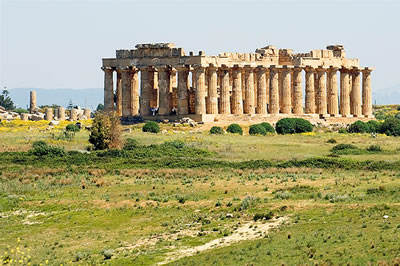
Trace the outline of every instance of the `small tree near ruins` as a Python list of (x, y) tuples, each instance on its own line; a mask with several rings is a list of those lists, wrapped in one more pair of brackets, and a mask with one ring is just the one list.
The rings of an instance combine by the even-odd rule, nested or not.
[(108, 113), (102, 112), (97, 112), (94, 119), (89, 138), (89, 142), (93, 145), (95, 150), (114, 149), (120, 149), (122, 144), (121, 139), (121, 134), (120, 119), (116, 113), (112, 112)]

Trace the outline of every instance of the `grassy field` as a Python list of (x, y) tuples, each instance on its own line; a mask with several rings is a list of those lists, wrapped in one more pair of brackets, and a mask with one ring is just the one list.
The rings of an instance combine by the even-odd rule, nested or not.
[[(312, 133), (295, 135), (244, 136), (234, 135), (211, 136), (202, 128), (162, 126), (162, 134), (141, 133), (140, 125), (125, 127), (123, 138), (135, 138), (141, 146), (129, 153), (69, 153), (64, 157), (39, 157), (28, 152), (34, 140), (44, 140), (53, 145), (63, 146), (66, 151), (85, 151), (88, 144), (88, 131), (82, 130), (70, 141), (59, 137), (64, 125), (49, 129), (45, 124), (0, 125), (0, 257), (3, 263), (33, 265), (103, 264), (120, 265), (152, 265), (160, 263), (175, 265), (209, 265), (344, 264), (359, 265), (385, 263), (390, 265), (400, 263), (400, 143), (398, 138), (379, 135), (375, 138), (367, 134)], [(335, 154), (330, 151), (336, 144), (352, 144), (360, 148), (355, 152)], [(383, 151), (369, 153), (366, 149), (371, 145), (379, 145)], [(185, 147), (162, 143), (183, 140)], [(328, 143), (328, 139), (335, 139), (337, 143)]]

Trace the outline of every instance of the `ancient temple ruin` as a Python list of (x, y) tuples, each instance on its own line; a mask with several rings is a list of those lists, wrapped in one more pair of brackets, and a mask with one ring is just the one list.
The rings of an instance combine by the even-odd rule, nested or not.
[[(368, 67), (360, 67), (358, 59), (347, 58), (342, 45), (331, 45), (321, 50), (312, 50), (306, 53), (295, 53), (290, 49), (280, 49), (270, 45), (256, 50), (255, 53), (223, 53), (216, 56), (208, 56), (202, 51), (195, 54), (191, 52), (187, 56), (182, 48), (177, 48), (171, 43), (158, 43), (154, 44), (137, 44), (133, 50), (116, 50), (116, 58), (103, 58), (104, 82), (104, 103), (106, 111), (115, 111), (122, 117), (142, 116), (146, 119), (175, 119), (183, 117), (190, 117), (197, 121), (245, 120), (287, 116), (293, 117), (344, 118), (372, 118), (371, 79), (370, 74), (373, 69)], [(337, 76), (340, 72), (340, 83)]]

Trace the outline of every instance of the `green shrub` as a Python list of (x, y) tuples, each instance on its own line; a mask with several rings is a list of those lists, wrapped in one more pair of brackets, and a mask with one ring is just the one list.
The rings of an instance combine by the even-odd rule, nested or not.
[(261, 220), (266, 219), (264, 220), (269, 220), (273, 218), (273, 212), (271, 211), (264, 213), (256, 213), (253, 218), (254, 221)]
[(21, 108), (17, 108), (13, 110), (15, 112), (19, 114), (25, 113), (29, 113), (28, 110)]
[(275, 133), (275, 130), (272, 126), (272, 125), (267, 122), (263, 122), (259, 124), (264, 127), (267, 133)]
[(380, 131), (381, 123), (375, 120), (371, 120), (366, 123), (366, 124), (368, 127), (368, 133), (379, 133)]
[(370, 145), (367, 149), (367, 151), (372, 152), (381, 152), (382, 150), (380, 146), (381, 145)]
[(72, 132), (79, 132), (80, 130), (80, 129), (77, 125), (73, 124), (68, 124), (65, 129), (67, 130), (65, 131)]
[(45, 156), (49, 155), (54, 156), (64, 156), (65, 154), (65, 152), (63, 148), (58, 147), (49, 145), (43, 141), (36, 141), (32, 144), (32, 148), (29, 152), (37, 156)]
[(358, 147), (354, 145), (350, 144), (339, 144), (335, 146), (330, 150), (333, 152), (334, 152), (345, 150), (354, 149), (358, 149)]
[(296, 133), (312, 132), (313, 130), (313, 125), (307, 120), (300, 118), (293, 118), (295, 121), (295, 125), (296, 125), (295, 129)]
[(224, 131), (221, 127), (217, 126), (213, 126), (210, 130), (210, 132), (209, 130), (210, 134), (224, 134)]
[(111, 259), (111, 258), (113, 255), (114, 251), (110, 249), (106, 250), (105, 250), (101, 253), (103, 253), (104, 259), (105, 260)]
[(264, 127), (259, 124), (254, 124), (256, 125), (251, 125), (249, 129), (249, 134), (252, 135), (264, 135), (264, 137), (267, 133), (267, 132)]
[(227, 129), (227, 132), (234, 134), (238, 134), (243, 135), (243, 131), (241, 127), (240, 126), (240, 125), (233, 123), (234, 124), (230, 124)]
[(130, 138), (129, 138), (125, 141), (123, 149), (126, 150), (135, 150), (139, 145), (137, 140)]
[(312, 132), (313, 128), (312, 124), (307, 120), (300, 118), (284, 118), (280, 120), (279, 120), (276, 125), (276, 132), (279, 134), (290, 134), (308, 132)]
[(347, 130), (350, 133), (364, 133), (369, 132), (369, 128), (367, 124), (362, 121), (359, 120), (355, 122), (351, 124), (350, 124)]
[(91, 129), (90, 130), (89, 142), (93, 145), (95, 150), (116, 149), (120, 148), (122, 144), (121, 139), (121, 135), (120, 120), (119, 116), (115, 113), (110, 113), (96, 112)]
[(346, 129), (345, 128), (341, 128), (337, 131), (339, 132), (337, 133), (344, 134), (348, 133)]
[(332, 138), (328, 140), (327, 139), (327, 143), (330, 143), (333, 144), (338, 142), (334, 139)]
[(158, 124), (159, 123), (157, 123), (153, 121), (150, 121), (146, 123), (145, 124), (142, 129), (143, 132), (158, 133), (160, 132), (160, 128)]
[(181, 140), (174, 140), (172, 141), (167, 141), (160, 145), (160, 147), (166, 148), (171, 147), (177, 149), (183, 149), (185, 147), (185, 143)]
[(394, 118), (395, 117), (390, 117), (386, 119), (385, 119), (380, 128), (380, 132), (389, 136), (400, 136), (400, 119)]

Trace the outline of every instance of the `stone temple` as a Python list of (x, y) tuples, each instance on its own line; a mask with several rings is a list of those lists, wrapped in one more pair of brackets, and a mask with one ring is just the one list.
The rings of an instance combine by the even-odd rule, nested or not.
[[(171, 43), (157, 43), (153, 44), (137, 44), (133, 50), (116, 50), (116, 58), (104, 58), (102, 68), (105, 74), (104, 81), (104, 105), (106, 111), (114, 111), (125, 119), (139, 115), (146, 119), (168, 119), (173, 120), (185, 117), (204, 122), (227, 121), (277, 120), (283, 117), (296, 117), (320, 119), (327, 121), (351, 121), (372, 118), (371, 67), (360, 67), (358, 59), (347, 58), (342, 45), (331, 45), (321, 50), (314, 50), (304, 53), (295, 53), (290, 49), (280, 49), (270, 45), (255, 50), (255, 53), (223, 53), (216, 56), (207, 56), (202, 50), (195, 54), (191, 51), (187, 56), (182, 48), (177, 48)], [(338, 81), (338, 71), (340, 76)]]

